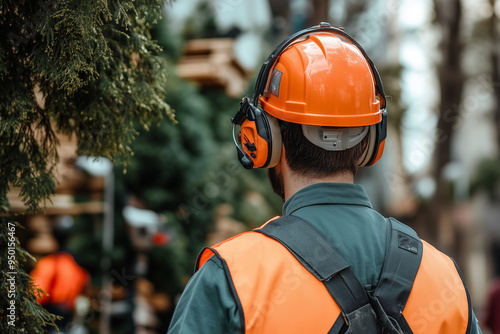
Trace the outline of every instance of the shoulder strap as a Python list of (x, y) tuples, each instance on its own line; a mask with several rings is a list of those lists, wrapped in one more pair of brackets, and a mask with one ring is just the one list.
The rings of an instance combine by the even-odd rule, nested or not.
[(319, 280), (324, 283), (327, 289), (342, 311), (343, 322), (337, 319), (329, 333), (335, 333), (340, 331), (345, 325), (349, 326), (349, 333), (370, 333), (369, 329), (377, 328), (375, 316), (371, 308), (367, 293), (352, 271), (351, 267), (325, 236), (313, 225), (298, 217), (287, 215), (272, 221), (261, 228), (255, 230), (279, 242), (289, 250), (301, 264)]
[(378, 300), (388, 316), (396, 320), (405, 333), (412, 333), (411, 329), (404, 318), (402, 313), (405, 307), (421, 262), (423, 250), (423, 245), (414, 230), (392, 218), (389, 218), (390, 223), (388, 227), (387, 249), (383, 267), (378, 285), (372, 295)]

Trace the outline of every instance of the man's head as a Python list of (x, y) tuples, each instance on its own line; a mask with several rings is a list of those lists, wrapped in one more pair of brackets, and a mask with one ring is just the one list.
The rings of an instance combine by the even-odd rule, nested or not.
[[(244, 97), (239, 111), (233, 119), (233, 124), (242, 126), (239, 136), (240, 147), (235, 140), (240, 161), (247, 168), (272, 168), (279, 162), (284, 147), (286, 160), (292, 171), (305, 176), (322, 177), (345, 171), (354, 174), (358, 166), (373, 165), (382, 155), (386, 131), (385, 97), (380, 77), (372, 62), (358, 43), (341, 30), (322, 22), (321, 25), (300, 31), (279, 45), (271, 54), (262, 67), (255, 87), (253, 101)], [(256, 107), (260, 103), (263, 111)]]

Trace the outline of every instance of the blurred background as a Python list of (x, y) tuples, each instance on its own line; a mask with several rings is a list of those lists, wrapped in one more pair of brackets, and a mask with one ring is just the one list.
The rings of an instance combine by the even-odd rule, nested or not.
[[(109, 160), (74, 156), (75, 143), (61, 136), (58, 188), (44, 215), (20, 217), (26, 229), (17, 232), (22, 245), (39, 260), (63, 250), (72, 255), (75, 261), (88, 275), (74, 296), (71, 321), (63, 326), (67, 333), (165, 333), (177, 301), (192, 273), (198, 252), (204, 247), (260, 225), (281, 212), (281, 199), (272, 193), (264, 170), (245, 171), (238, 163), (233, 145), (230, 119), (237, 111), (241, 97), (250, 94), (261, 64), (278, 43), (296, 31), (326, 21), (343, 28), (363, 46), (378, 68), (387, 94), (390, 127), (384, 155), (375, 166), (361, 169), (356, 181), (365, 187), (375, 209), (388, 216), (393, 216), (414, 228), (420, 236), (451, 256), (458, 262), (468, 284), (477, 317), (481, 320), (485, 316), (492, 284), (500, 272), (500, 93), (499, 32), (500, 0), (289, 0), (177, 0), (164, 6), (164, 18), (155, 25), (154, 34), (169, 65), (166, 102), (175, 110), (178, 124), (165, 120), (148, 131), (138, 126), (139, 136), (132, 145), (134, 155), (127, 165), (114, 166)], [(12, 210), (24, 211), (15, 191), (9, 194)]]

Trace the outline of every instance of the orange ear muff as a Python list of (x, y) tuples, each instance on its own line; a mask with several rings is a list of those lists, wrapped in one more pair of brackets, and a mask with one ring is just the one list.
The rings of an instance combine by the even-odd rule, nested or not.
[[(279, 123), (277, 119), (254, 106), (246, 96), (241, 102), (239, 111), (232, 120), (233, 126), (233, 139), (237, 148), (239, 160), (246, 169), (257, 168), (267, 168), (274, 167), (278, 162), (281, 156), (281, 148), (282, 144)], [(234, 126), (240, 125), (241, 129), (237, 141), (234, 135)]]

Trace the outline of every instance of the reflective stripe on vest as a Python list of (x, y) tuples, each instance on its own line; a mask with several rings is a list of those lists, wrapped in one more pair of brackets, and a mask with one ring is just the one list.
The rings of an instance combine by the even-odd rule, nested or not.
[[(201, 267), (214, 253), (224, 261), (229, 276), (242, 308), (241, 316), (244, 320), (245, 333), (327, 333), (340, 315), (340, 309), (321, 282), (308, 271), (286, 248), (276, 241), (260, 233), (246, 232), (204, 250), (198, 260), (197, 268)], [(422, 261), (405, 308), (403, 314), (413, 333), (466, 333), (470, 317), (468, 296), (461, 278), (452, 260), (424, 241)]]

